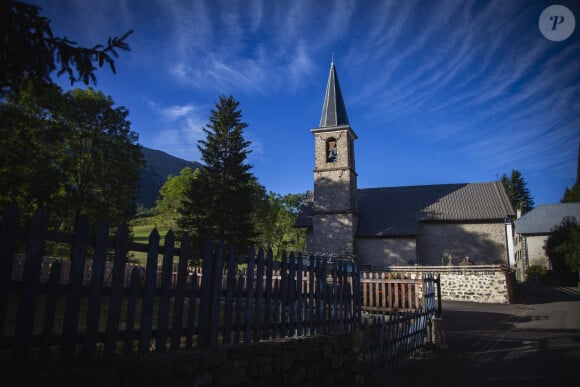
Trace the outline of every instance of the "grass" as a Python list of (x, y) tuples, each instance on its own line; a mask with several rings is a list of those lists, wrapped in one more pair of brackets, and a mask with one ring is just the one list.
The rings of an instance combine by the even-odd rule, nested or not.
[[(160, 245), (164, 245), (165, 237), (170, 230), (175, 228), (175, 222), (159, 216), (149, 215), (137, 217), (131, 221), (129, 225), (134, 242), (148, 244), (150, 233), (156, 228), (160, 235)], [(142, 265), (146, 265), (147, 253), (143, 252), (129, 251), (129, 262), (136, 263)], [(177, 240), (175, 246), (179, 246), (179, 242)], [(174, 261), (177, 262), (177, 257)]]

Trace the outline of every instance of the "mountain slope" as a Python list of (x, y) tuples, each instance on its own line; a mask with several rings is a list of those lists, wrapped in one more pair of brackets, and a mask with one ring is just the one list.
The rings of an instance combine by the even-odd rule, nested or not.
[(147, 165), (142, 169), (139, 185), (139, 191), (137, 197), (137, 205), (147, 208), (151, 208), (155, 206), (155, 201), (157, 200), (159, 190), (166, 180), (169, 175), (177, 176), (181, 170), (187, 166), (195, 170), (202, 165), (197, 162), (189, 161), (172, 156), (165, 152), (144, 147), (143, 146), (142, 151)]

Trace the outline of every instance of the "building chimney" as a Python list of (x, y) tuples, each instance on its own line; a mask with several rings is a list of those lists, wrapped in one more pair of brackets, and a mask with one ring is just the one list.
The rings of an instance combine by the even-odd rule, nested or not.
[(517, 208), (516, 211), (516, 219), (519, 219), (522, 215), (522, 210), (521, 208)]

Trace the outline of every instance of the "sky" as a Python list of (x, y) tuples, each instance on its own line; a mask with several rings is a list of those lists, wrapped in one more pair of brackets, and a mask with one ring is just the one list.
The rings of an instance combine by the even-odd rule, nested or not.
[[(247, 126), (244, 137), (252, 143), (248, 160), (256, 177), (266, 189), (280, 194), (304, 192), (313, 188), (314, 138), (310, 131), (319, 124), (330, 64), (334, 60), (351, 126), (356, 133), (355, 158), (359, 188), (487, 182), (496, 180), (515, 169), (521, 172), (537, 205), (559, 202), (566, 187), (571, 187), (576, 178), (580, 136), (580, 1), (511, 0), (487, 1), (468, 0), (298, 1), (238, 0), (34, 0), (51, 22), (53, 33), (89, 46), (106, 42), (106, 38), (134, 30), (128, 41), (132, 51), (120, 53), (115, 76), (107, 67), (97, 71), (97, 88), (130, 111), (132, 130), (139, 134), (139, 144), (188, 160), (199, 161), (198, 140), (205, 137), (202, 129), (220, 96), (233, 96), (238, 102)], [(575, 17), (575, 31), (566, 39), (557, 42), (544, 37), (538, 25), (543, 10), (556, 3), (566, 6)], [(66, 89), (71, 88), (65, 76), (58, 81)]]

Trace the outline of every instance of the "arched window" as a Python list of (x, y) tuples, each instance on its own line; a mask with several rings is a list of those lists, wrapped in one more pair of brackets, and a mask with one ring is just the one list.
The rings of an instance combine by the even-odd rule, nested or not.
[(328, 162), (335, 163), (337, 160), (337, 143), (336, 139), (332, 138), (330, 138), (326, 140), (326, 161)]

